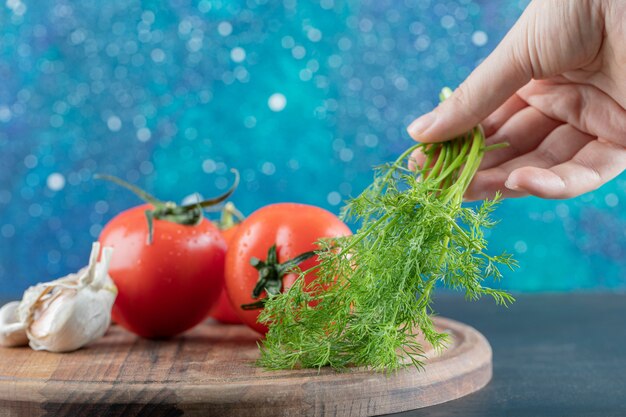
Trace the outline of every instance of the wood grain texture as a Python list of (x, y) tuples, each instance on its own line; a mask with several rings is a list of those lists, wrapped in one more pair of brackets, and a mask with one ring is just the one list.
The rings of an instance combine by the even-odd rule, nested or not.
[(473, 328), (449, 319), (435, 318), (436, 327), (451, 333), (452, 344), (441, 356), (427, 348), (426, 370), (405, 369), (388, 376), (363, 369), (335, 372), (330, 369), (312, 370), (267, 371), (253, 365), (258, 354), (256, 333), (242, 326), (230, 326), (207, 322), (178, 338), (162, 341), (140, 339), (115, 325), (104, 337), (83, 350), (67, 354), (36, 352), (28, 348), (0, 349), (0, 415), (101, 416), (173, 416), (184, 415), (246, 416), (370, 416), (404, 411), (441, 403), (466, 395), (483, 387), (491, 378), (491, 349), (485, 338)]

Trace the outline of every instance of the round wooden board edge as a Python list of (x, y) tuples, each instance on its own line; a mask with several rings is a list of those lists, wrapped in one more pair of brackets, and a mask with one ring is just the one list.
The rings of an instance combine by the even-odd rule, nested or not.
[[(325, 369), (323, 373), (303, 376), (301, 385), (293, 385), (295, 374), (288, 377), (269, 377), (252, 389), (244, 384), (211, 384), (181, 387), (177, 384), (156, 383), (148, 384), (127, 384), (124, 396), (112, 395), (109, 399), (116, 402), (98, 404), (98, 409), (94, 408), (93, 400), (98, 397), (102, 400), (106, 391), (115, 390), (114, 384), (81, 382), (76, 392), (83, 393), (67, 398), (68, 382), (57, 384), (53, 381), (46, 381), (46, 402), (38, 405), (49, 412), (57, 408), (63, 415), (118, 415), (110, 412), (117, 407), (124, 405), (125, 410), (136, 416), (131, 410), (136, 409), (146, 411), (146, 407), (153, 411), (152, 415), (182, 415), (250, 416), (253, 411), (255, 416), (369, 416), (407, 411), (443, 403), (465, 396), (482, 388), (490, 381), (492, 374), (492, 350), (486, 338), (474, 328), (454, 320), (435, 316), (434, 321), (440, 330), (449, 329), (456, 337), (454, 348), (427, 362), (425, 370), (421, 371), (414, 368), (407, 368), (390, 375), (359, 369), (338, 373)], [(11, 403), (19, 409), (35, 406), (28, 401), (16, 401), (16, 395), (25, 381), (14, 381), (9, 388), (4, 380), (4, 389), (0, 389), (0, 416), (4, 414), (2, 409)], [(59, 398), (66, 398), (63, 403), (54, 403), (55, 393), (58, 389)], [(462, 373), (455, 375), (450, 372), (456, 369), (463, 369)], [(84, 414), (85, 406), (90, 410), (89, 414)], [(142, 398), (135, 404), (133, 398)]]

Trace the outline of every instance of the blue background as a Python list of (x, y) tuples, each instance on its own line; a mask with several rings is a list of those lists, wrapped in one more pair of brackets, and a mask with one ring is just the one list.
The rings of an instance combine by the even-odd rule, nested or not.
[[(371, 0), (367, 1), (316, 0), (312, 1), (96, 1), (10, 0), (0, 6), (0, 295), (16, 297), (30, 284), (63, 275), (86, 264), (90, 245), (109, 218), (140, 201), (127, 191), (92, 179), (94, 172), (114, 174), (139, 185), (163, 199), (180, 201), (197, 191), (206, 197), (222, 193), (232, 181), (231, 166), (240, 169), (243, 181), (233, 200), (245, 214), (266, 203), (292, 201), (319, 205), (338, 213), (341, 200), (362, 190), (371, 181), (371, 166), (394, 158), (412, 143), (404, 130), (414, 117), (433, 108), (441, 86), (457, 86), (499, 41), (524, 9), (526, 1)], [(522, 267), (505, 275), (502, 287), (525, 291), (626, 288), (626, 221), (624, 195), (624, 175), (599, 190), (570, 201), (544, 201), (532, 198), (505, 201), (495, 215), (503, 220), (490, 236), (490, 251), (512, 251)]]

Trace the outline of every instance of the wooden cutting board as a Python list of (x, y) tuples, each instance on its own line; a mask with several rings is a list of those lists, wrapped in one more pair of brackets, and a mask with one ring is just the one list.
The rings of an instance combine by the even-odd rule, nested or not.
[(101, 416), (175, 416), (180, 415), (253, 416), (367, 416), (405, 411), (453, 400), (482, 388), (491, 378), (491, 349), (485, 338), (473, 328), (449, 319), (435, 318), (437, 328), (450, 333), (452, 342), (444, 354), (438, 355), (431, 349), (427, 349), (428, 360), (425, 371), (409, 368), (388, 376), (363, 369), (335, 372), (330, 369), (312, 370), (267, 371), (253, 365), (258, 355), (256, 333), (242, 326), (230, 326), (207, 322), (177, 338), (164, 341), (152, 341), (139, 338), (114, 325), (102, 339), (79, 351), (67, 354), (57, 354), (33, 351), (29, 348), (0, 348), (0, 415)]

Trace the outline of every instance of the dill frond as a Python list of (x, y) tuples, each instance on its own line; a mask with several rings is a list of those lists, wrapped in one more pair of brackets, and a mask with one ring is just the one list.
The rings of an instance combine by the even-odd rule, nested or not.
[[(507, 292), (483, 286), (485, 279), (501, 279), (500, 266), (514, 268), (516, 264), (509, 254), (493, 256), (486, 253), (487, 243), (483, 231), (497, 224), (491, 217), (499, 199), (484, 201), (478, 209), (462, 206), (462, 198), (486, 151), (482, 129), (477, 127), (468, 134), (444, 143), (432, 144), (418, 144), (409, 149), (393, 163), (376, 169), (373, 183), (358, 196), (348, 202), (342, 211), (342, 218), (360, 223), (361, 227), (354, 235), (321, 241), (318, 253), (317, 279), (307, 285), (303, 278), (308, 271), (303, 271), (293, 286), (267, 300), (259, 320), (269, 326), (269, 331), (260, 346), (260, 365), (270, 369), (309, 368), (362, 366), (378, 371), (392, 372), (408, 364), (419, 368), (424, 366), (423, 347), (419, 342), (418, 334), (436, 349), (445, 349), (447, 334), (436, 331), (432, 319), (432, 304), (436, 283), (464, 292), (467, 299), (474, 300), (484, 295), (491, 296), (497, 303), (506, 305), (514, 301)], [(419, 147), (427, 156), (427, 163), (416, 174), (405, 169), (407, 158)]]

